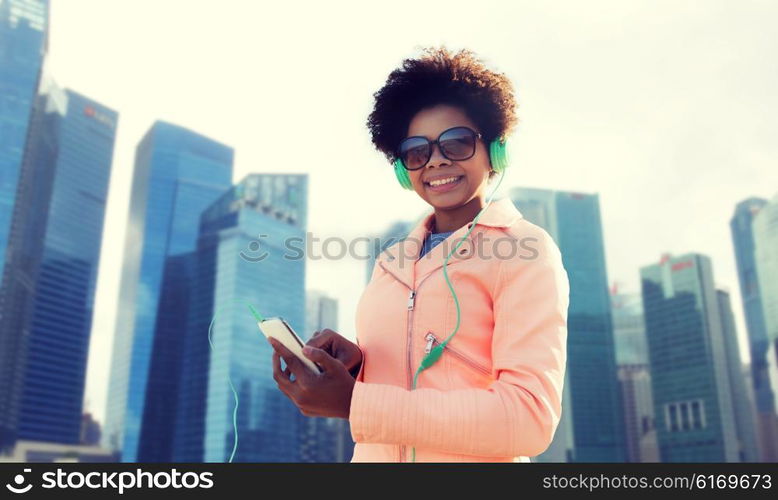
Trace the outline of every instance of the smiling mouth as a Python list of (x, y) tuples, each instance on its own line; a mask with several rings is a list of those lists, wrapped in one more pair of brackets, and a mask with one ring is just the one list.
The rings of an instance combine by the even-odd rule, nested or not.
[(434, 188), (438, 188), (446, 186), (457, 183), (465, 177), (462, 175), (457, 176), (451, 176), (446, 178), (434, 180), (431, 182), (425, 181), (424, 184), (428, 187)]

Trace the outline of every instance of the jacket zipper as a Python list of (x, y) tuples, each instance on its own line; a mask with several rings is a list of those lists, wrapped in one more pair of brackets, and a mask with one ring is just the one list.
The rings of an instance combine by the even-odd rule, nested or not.
[[(411, 367), (411, 351), (412, 329), (412, 320), (414, 304), (415, 300), (416, 290), (411, 289), (409, 293), (408, 303), (407, 310), (408, 308), (407, 331), (407, 343), (406, 347), (407, 353), (407, 364), (408, 368), (407, 389), (411, 391), (411, 377), (410, 373)], [(406, 447), (403, 443), (400, 448), (400, 462), (407, 461), (405, 457), (406, 453)]]
[[(491, 370), (455, 349), (450, 346), (448, 343), (443, 350), (449, 352), (473, 368), (482, 372), (487, 375), (491, 374)], [(425, 338), (427, 340), (427, 344), (425, 348), (425, 354), (429, 354), (434, 344), (438, 343), (439, 345), (440, 342), (432, 332), (428, 332)]]
[[(412, 321), (416, 295), (421, 286), (434, 272), (434, 271), (425, 276), (415, 289), (409, 287), (393, 273), (385, 268), (379, 260), (380, 267), (409, 289), (409, 293), (407, 307), (408, 311), (407, 324), (407, 342), (406, 346), (407, 356), (407, 389), (412, 390), (412, 365), (411, 361), (412, 325)], [(400, 445), (400, 452), (399, 461), (403, 462), (407, 461), (405, 456), (406, 454), (406, 445)]]
[[(410, 287), (395, 274), (384, 267), (380, 261), (377, 262), (383, 270), (394, 277), (398, 281), (409, 289), (409, 294), (407, 307), (408, 311), (407, 324), (407, 342), (406, 346), (407, 354), (407, 389), (412, 390), (412, 351), (411, 347), (412, 339), (412, 320), (416, 294), (423, 283), (439, 269), (443, 269), (445, 265), (434, 270), (424, 277), (420, 283), (414, 289)], [(399, 462), (406, 462), (406, 445), (400, 445), (400, 451)]]

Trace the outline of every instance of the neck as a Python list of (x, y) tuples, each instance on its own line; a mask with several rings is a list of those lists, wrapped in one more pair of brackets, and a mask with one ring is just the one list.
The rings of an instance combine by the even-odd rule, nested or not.
[(472, 221), (485, 204), (485, 200), (481, 197), (477, 196), (467, 203), (459, 207), (450, 209), (445, 209), (435, 208), (434, 221), (434, 232), (446, 232), (455, 231)]

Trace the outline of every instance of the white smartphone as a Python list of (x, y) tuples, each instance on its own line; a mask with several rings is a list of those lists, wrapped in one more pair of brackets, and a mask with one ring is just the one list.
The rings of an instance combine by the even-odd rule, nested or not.
[(301, 361), (313, 371), (318, 374), (323, 373), (318, 365), (304, 355), (302, 351), (305, 344), (283, 318), (279, 317), (272, 317), (259, 322), (258, 325), (263, 334), (268, 338), (274, 338), (288, 349)]

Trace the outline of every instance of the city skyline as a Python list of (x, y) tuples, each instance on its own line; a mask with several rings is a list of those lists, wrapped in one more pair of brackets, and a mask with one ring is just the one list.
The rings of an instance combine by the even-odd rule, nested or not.
[[(183, 264), (175, 263), (170, 266), (179, 269), (181, 276), (167, 276), (168, 261), (196, 249), (201, 212), (222, 196), (231, 185), (234, 152), (231, 148), (184, 128), (159, 121), (153, 125), (138, 146), (132, 188), (133, 195), (128, 224), (131, 228), (125, 243), (120, 303), (121, 314), (116, 321), (116, 341), (112, 352), (108, 414), (105, 422), (104, 447), (114, 450), (122, 449), (122, 460), (134, 462), (140, 449), (143, 417), (150, 393), (156, 393), (156, 385), (164, 382), (149, 377), (153, 358), (160, 355), (156, 346), (158, 337), (180, 336), (175, 329), (186, 319), (186, 304), (164, 303), (164, 289), (175, 288), (178, 283), (186, 280)], [(176, 344), (166, 352), (175, 358), (181, 347)]]
[[(773, 89), (776, 75), (762, 66), (776, 35), (766, 29), (778, 18), (778, 7), (754, 3), (734, 7), (711, 2), (703, 13), (688, 5), (656, 12), (652, 3), (621, 4), (601, 1), (602, 16), (582, 18), (572, 6), (516, 4), (505, 8), (495, 30), (485, 8), (464, 20), (452, 16), (427, 26), (423, 14), (407, 20), (410, 29), (369, 47), (353, 42), (370, 36), (374, 27), (361, 7), (351, 13), (358, 20), (333, 31), (330, 25), (312, 20), (329, 18), (312, 3), (294, 34), (273, 26), (273, 18), (285, 12), (252, 11), (246, 5), (214, 12), (203, 4), (187, 3), (187, 19), (173, 17), (183, 3), (115, 5), (53, 1), (51, 21), (51, 61), (57, 81), (107, 104), (121, 114), (108, 207), (90, 357), (86, 409), (104, 423), (106, 379), (113, 337), (133, 153), (141, 135), (155, 119), (166, 119), (231, 146), (237, 151), (233, 183), (249, 173), (311, 173), (310, 228), (318, 236), (356, 237), (376, 233), (398, 220), (407, 220), (430, 210), (414, 193), (403, 193), (395, 184), (389, 167), (371, 147), (364, 124), (374, 92), (391, 69), (418, 46), (446, 42), (451, 48), (469, 47), (512, 78), (519, 96), (519, 130), (509, 148), (517, 167), (505, 177), (501, 192), (520, 185), (600, 194), (608, 280), (626, 283), (626, 290), (638, 290), (638, 268), (656, 260), (661, 253), (700, 252), (711, 256), (718, 285), (737, 293), (738, 288), (728, 223), (736, 203), (750, 196), (772, 198), (778, 175), (771, 166), (778, 154), (767, 132), (775, 128)], [(353, 311), (364, 282), (364, 262), (321, 261), (311, 263), (305, 288), (321, 288), (339, 300), (341, 333), (353, 338)], [(222, 37), (198, 37), (206, 21), (223, 27)], [(742, 351), (745, 334), (741, 303), (733, 301)], [(331, 71), (347, 73), (348, 84), (324, 81)], [(291, 155), (304, 144), (318, 155)], [(145, 38), (140, 40), (130, 34), (142, 21)], [(288, 130), (314, 131), (307, 142)], [(400, 22), (399, 12), (386, 12), (387, 23)], [(285, 46), (283, 51), (256, 53), (265, 46)], [(268, 78), (263, 71), (277, 71), (282, 77)], [(309, 41), (318, 35), (323, 43), (314, 47)], [(86, 18), (101, 19), (100, 23), (83, 23)], [(418, 6), (422, 14), (434, 6)], [(541, 33), (533, 25), (549, 26)], [(653, 30), (662, 23), (662, 36)], [(260, 29), (249, 27), (259, 19)], [(298, 43), (292, 38), (306, 32)]]

